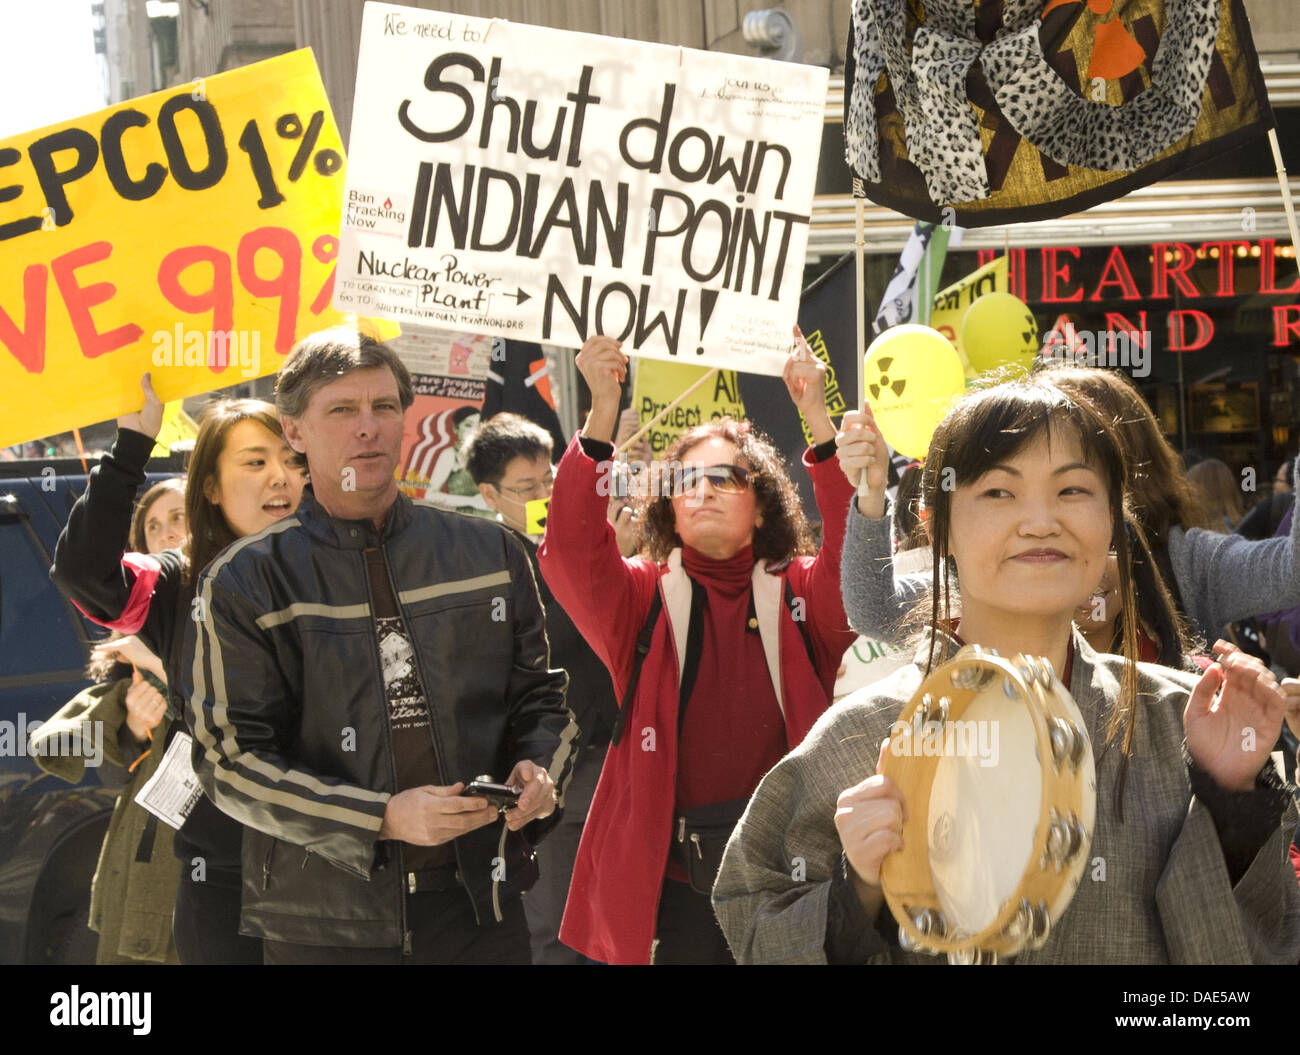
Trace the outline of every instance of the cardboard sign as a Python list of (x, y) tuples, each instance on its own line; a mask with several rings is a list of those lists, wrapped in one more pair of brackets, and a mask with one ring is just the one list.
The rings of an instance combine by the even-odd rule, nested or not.
[(780, 375), (797, 311), (823, 121), (828, 70), (368, 2), (363, 18), (335, 307), (419, 324), (578, 347), (592, 333), (618, 337), (630, 354)]
[(275, 372), (298, 336), (343, 321), (330, 307), (344, 172), (342, 148), (313, 55), (303, 50), (130, 101), (90, 115), (0, 142), (0, 379), (6, 410), (0, 422), (0, 447), (136, 411), (141, 406), (140, 375), (149, 370), (160, 399), (171, 401)]
[[(735, 371), (719, 371), (711, 380), (703, 383), (645, 432), (644, 437), (657, 459), (683, 432), (729, 415), (739, 421), (746, 418)], [(637, 409), (639, 425), (644, 425), (697, 382), (706, 369), (678, 363), (665, 363), (643, 360), (637, 364), (633, 388), (632, 405)]]

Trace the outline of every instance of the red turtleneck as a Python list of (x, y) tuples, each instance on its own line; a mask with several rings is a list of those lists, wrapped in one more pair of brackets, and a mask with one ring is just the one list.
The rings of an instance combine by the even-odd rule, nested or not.
[[(757, 629), (747, 627), (754, 559), (751, 546), (727, 560), (713, 560), (686, 546), (683, 550), (683, 566), (691, 577), (705, 587), (707, 594), (699, 668), (679, 741), (676, 781), (676, 810), (749, 797), (765, 774), (787, 753), (786, 730)], [(674, 860), (669, 862), (669, 877), (682, 880), (686, 878)]]

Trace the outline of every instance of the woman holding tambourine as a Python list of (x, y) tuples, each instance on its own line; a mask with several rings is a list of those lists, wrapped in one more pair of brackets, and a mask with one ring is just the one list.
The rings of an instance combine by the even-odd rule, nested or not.
[[(1286, 858), (1297, 809), (1269, 761), (1285, 708), (1276, 683), (1264, 666), (1221, 641), (1203, 676), (1138, 662), (1132, 561), (1149, 557), (1140, 530), (1125, 527), (1125, 457), (1114, 429), (1095, 412), (1042, 383), (1022, 381), (967, 395), (937, 427), (926, 461), (922, 496), (935, 554), (935, 594), (924, 606), (916, 662), (841, 702), (762, 781), (727, 848), (714, 893), (714, 907), (733, 952), (740, 962), (924, 962), (931, 953), (965, 943), (955, 962), (979, 962), (991, 948), (1024, 963), (1295, 962), (1300, 954), (1300, 891)], [(947, 726), (952, 709), (979, 702), (995, 734), (1030, 702), (1039, 710), (1023, 739), (967, 736), (984, 754), (965, 771), (985, 782), (936, 817), (940, 776), (909, 802), (899, 785), (921, 743), (899, 713)], [(928, 853), (926, 876), (940, 886), (939, 846), (946, 842), (959, 851), (951, 875), (997, 891), (992, 915), (973, 924), (949, 905), (963, 890), (891, 895), (891, 867)], [(1097, 588), (1112, 548), (1117, 554), (1124, 655), (1098, 655), (1071, 626), (1077, 606)], [(868, 487), (858, 501), (879, 504), (885, 484), (886, 452), (870, 415), (847, 415), (838, 453), (845, 471), (864, 470)], [(960, 574), (960, 620), (951, 620), (949, 574)], [(1045, 807), (1064, 781), (1078, 807)], [(1034, 790), (1032, 804), (1005, 792), (1017, 782)], [(970, 933), (995, 920), (982, 945)], [(979, 791), (1002, 781), (1002, 798)], [(992, 689), (959, 692), (971, 680)]]

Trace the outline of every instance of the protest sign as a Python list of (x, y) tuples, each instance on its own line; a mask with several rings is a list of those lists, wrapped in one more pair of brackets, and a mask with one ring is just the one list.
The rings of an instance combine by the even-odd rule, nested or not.
[[(711, 379), (699, 385), (643, 434), (656, 459), (683, 433), (694, 427), (728, 416), (740, 420), (746, 418), (735, 371), (717, 371)], [(646, 359), (638, 362), (633, 385), (632, 406), (637, 409), (639, 425), (644, 426), (662, 412), (701, 378), (709, 369), (681, 363), (661, 362)]]
[(632, 355), (780, 375), (797, 309), (821, 136), (828, 71), (824, 68), (692, 50), (368, 2), (363, 17), (335, 307), (425, 325), (578, 347), (592, 333), (617, 337)]
[(406, 333), (390, 342), (410, 373), (415, 400), (405, 414), (401, 459), (398, 475), (399, 486), (406, 494), (467, 512), (486, 512), (488, 508), (464, 466), (463, 452), (466, 441), (480, 422), (494, 340), (486, 335), (425, 331)]
[(152, 371), (155, 390), (166, 402), (275, 372), (297, 336), (343, 320), (331, 307), (344, 162), (342, 148), (313, 55), (306, 49), (117, 105), (100, 112), (0, 141), (0, 351), (0, 389), (6, 393), (0, 447), (139, 410), (141, 373)]

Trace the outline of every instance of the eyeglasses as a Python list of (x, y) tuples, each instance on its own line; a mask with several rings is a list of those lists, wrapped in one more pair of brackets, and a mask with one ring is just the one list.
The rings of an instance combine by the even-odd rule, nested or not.
[(752, 481), (760, 474), (736, 465), (692, 466), (682, 468), (671, 482), (671, 492), (674, 496), (694, 493), (703, 479), (707, 479), (714, 491), (724, 494), (732, 494), (741, 493), (749, 489)]
[(550, 472), (540, 480), (527, 487), (503, 487), (498, 484), (492, 484), (498, 491), (511, 494), (522, 500), (528, 500), (543, 497), (551, 492), (554, 482), (554, 473)]

